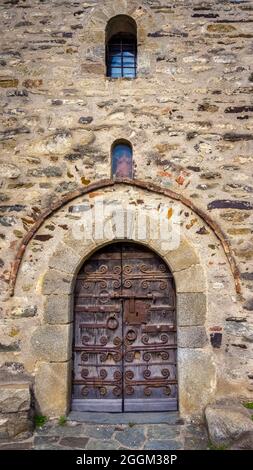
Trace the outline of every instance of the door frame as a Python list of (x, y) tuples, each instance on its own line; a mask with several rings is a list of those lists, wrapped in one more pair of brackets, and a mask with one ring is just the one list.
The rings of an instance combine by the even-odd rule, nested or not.
[[(36, 362), (35, 379), (35, 394), (38, 410), (47, 416), (58, 416), (69, 413), (70, 405), (71, 363), (72, 350), (73, 292), (76, 276), (81, 266), (98, 248), (117, 241), (127, 241), (140, 242), (133, 233), (120, 236), (107, 234), (99, 240), (90, 239), (84, 231), (78, 239), (74, 234), (76, 221), (70, 221), (68, 228), (64, 224), (65, 233), (56, 223), (57, 238), (45, 244), (43, 258), (36, 266), (39, 276), (35, 278), (41, 315), (41, 323), (33, 329), (30, 338), (30, 353)], [(215, 398), (217, 389), (217, 358), (209, 340), (209, 327), (213, 325), (212, 310), (207, 310), (207, 292), (212, 292), (213, 277), (215, 270), (213, 266), (208, 264), (201, 246), (194, 242), (195, 236), (183, 227), (178, 246), (170, 251), (165, 251), (161, 245), (160, 239), (154, 239), (148, 234), (141, 243), (157, 253), (164, 261), (173, 273), (176, 285), (177, 305), (178, 347), (179, 414), (183, 417), (200, 416), (207, 404)], [(110, 208), (110, 201), (120, 200), (125, 208), (141, 200), (144, 207), (148, 207), (154, 192), (156, 199), (156, 204), (174, 204), (168, 195), (156, 192), (150, 187), (148, 192), (134, 186), (129, 190), (123, 184), (117, 186), (117, 191), (108, 188), (104, 189), (107, 207)], [(231, 272), (225, 253), (219, 252), (224, 262), (224, 269), (229, 279)], [(70, 206), (66, 204), (61, 210), (61, 218), (64, 222)], [(204, 238), (206, 246), (214, 237), (212, 233)], [(76, 196), (75, 204), (83, 204), (83, 197)], [(87, 197), (86, 204), (94, 205), (94, 199)], [(31, 252), (27, 249), (25, 259), (27, 263)], [(20, 275), (16, 289), (20, 289), (22, 279)], [(232, 280), (228, 292), (235, 291)], [(149, 226), (149, 218), (152, 214), (147, 214), (147, 226)], [(235, 305), (230, 301), (231, 311)], [(92, 196), (100, 194), (94, 192)], [(200, 218), (198, 224), (203, 223)]]
[[(177, 351), (178, 383), (178, 404), (180, 416), (184, 417), (202, 413), (203, 408), (215, 394), (216, 386), (216, 368), (212, 351), (207, 346), (207, 337), (205, 327), (207, 309), (206, 302), (206, 288), (205, 273), (197, 255), (191, 244), (183, 237), (178, 249), (164, 253), (161, 249), (159, 241), (150, 243), (141, 243), (159, 255), (168, 266), (174, 276), (176, 288), (177, 304), (177, 329), (178, 347)], [(59, 315), (59, 305), (61, 318), (66, 318), (63, 325), (45, 324), (36, 330), (31, 340), (34, 354), (43, 354), (47, 361), (40, 364), (35, 377), (35, 395), (41, 411), (48, 416), (58, 416), (69, 413), (71, 401), (73, 321), (73, 291), (77, 274), (81, 266), (97, 249), (113, 242), (126, 240), (113, 238), (105, 241), (89, 243), (89, 247), (76, 245), (78, 252), (68, 246), (70, 257), (73, 264), (72, 273), (67, 274), (62, 272), (60, 278), (57, 270), (57, 277), (50, 267), (44, 275), (41, 286), (42, 292), (45, 296), (44, 309), (44, 318), (54, 313)], [(57, 281), (57, 291), (51, 294), (51, 285)], [(59, 346), (58, 350), (50, 349), (52, 336), (54, 349), (56, 342)], [(196, 389), (201, 390), (200, 395), (196, 394)], [(132, 238), (128, 241), (139, 242)], [(59, 251), (60, 245), (57, 250), (57, 261)], [(192, 372), (198, 370), (198, 375)], [(45, 382), (48, 386), (45, 391)], [(55, 260), (56, 254), (51, 258)], [(51, 336), (48, 340), (49, 330)]]

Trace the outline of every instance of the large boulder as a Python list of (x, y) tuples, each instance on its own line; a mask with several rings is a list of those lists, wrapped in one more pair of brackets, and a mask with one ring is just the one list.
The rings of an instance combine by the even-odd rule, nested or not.
[(230, 450), (253, 450), (253, 431), (247, 431), (240, 436), (240, 438), (235, 441), (234, 442), (230, 448)]
[(253, 422), (251, 418), (251, 415), (245, 407), (238, 402), (231, 400), (223, 399), (207, 406), (205, 410), (205, 414), (208, 430), (210, 440), (213, 445), (217, 447), (223, 446), (230, 447), (235, 441), (239, 442), (245, 435), (245, 433), (252, 432), (253, 434)]

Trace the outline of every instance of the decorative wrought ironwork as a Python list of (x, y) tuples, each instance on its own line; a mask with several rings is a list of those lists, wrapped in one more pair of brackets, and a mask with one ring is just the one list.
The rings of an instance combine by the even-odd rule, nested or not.
[(118, 370), (114, 372), (113, 377), (115, 380), (115, 381), (119, 381), (122, 380), (122, 373)]
[(151, 376), (151, 370), (147, 369), (143, 370), (143, 376), (146, 380), (147, 379)]
[(123, 282), (123, 286), (128, 289), (132, 287), (132, 281), (128, 279), (127, 279)]
[(168, 286), (168, 283), (165, 281), (161, 281), (159, 287), (161, 290), (165, 290)]
[(105, 362), (106, 362), (108, 355), (107, 353), (104, 353), (100, 354), (100, 362), (104, 363)]
[(152, 392), (150, 388), (151, 387), (145, 387), (144, 390), (144, 395), (149, 397), (150, 395), (151, 397)]
[(119, 280), (115, 280), (114, 282), (113, 280), (113, 288), (115, 289), (119, 289), (121, 286), (121, 282)]
[(105, 265), (101, 265), (98, 270), (99, 273), (104, 274), (108, 272), (108, 266)]
[(118, 352), (116, 352), (113, 356), (114, 361), (116, 362), (120, 362), (122, 359), (122, 353)]
[(99, 390), (101, 396), (105, 396), (107, 393), (107, 388), (105, 387), (100, 387)]
[(167, 270), (167, 267), (164, 265), (159, 265), (158, 267), (159, 271), (164, 272), (164, 274)]
[(149, 268), (147, 265), (143, 264), (140, 266), (140, 270), (143, 274), (144, 273), (148, 272)]
[(141, 287), (144, 289), (148, 289), (150, 285), (148, 281), (146, 280), (145, 280), (141, 282)]
[(161, 372), (163, 377), (168, 378), (170, 376), (170, 372), (169, 369), (162, 369)]
[(129, 265), (125, 265), (123, 268), (124, 275), (125, 274), (131, 274), (133, 269), (133, 267)]
[(119, 266), (114, 266), (113, 269), (113, 273), (116, 274), (121, 274), (121, 267)]
[(115, 387), (112, 392), (114, 396), (118, 397), (122, 395), (122, 391), (120, 387)]
[(89, 394), (89, 390), (88, 387), (82, 387), (81, 392), (81, 394), (85, 397)]
[(125, 353), (125, 361), (128, 362), (133, 362), (134, 358), (134, 352), (129, 352), (129, 351)]
[(84, 353), (81, 354), (81, 359), (83, 362), (87, 362), (89, 359), (89, 358), (88, 354)]
[(128, 380), (132, 380), (134, 377), (134, 372), (131, 370), (127, 370), (125, 373), (125, 378)]
[(163, 361), (167, 361), (169, 358), (170, 357), (169, 352), (166, 351), (162, 351), (160, 354), (161, 357)]
[(148, 344), (150, 337), (147, 335), (143, 335), (141, 338), (142, 343), (144, 344)]
[(105, 369), (101, 369), (99, 373), (99, 374), (101, 378), (101, 379), (105, 379), (106, 378), (108, 374), (106, 370)]
[(128, 331), (126, 335), (126, 338), (130, 341), (135, 341), (137, 337), (137, 334), (135, 330), (131, 329), (129, 330)]
[(149, 362), (150, 361), (152, 356), (151, 355), (150, 353), (146, 352), (144, 352), (143, 355), (143, 360), (147, 362)]
[(164, 344), (168, 343), (169, 339), (169, 336), (165, 334), (162, 334), (160, 337), (161, 342)]
[(118, 320), (114, 317), (110, 317), (107, 321), (107, 328), (111, 330), (115, 330), (117, 329), (119, 324)]
[(106, 345), (108, 342), (108, 338), (106, 336), (102, 336), (100, 339), (100, 343), (103, 345)]
[[(163, 332), (176, 332), (175, 326), (173, 325), (143, 325), (142, 328), (142, 332), (149, 333), (153, 333), (157, 334)], [(164, 311), (163, 313), (165, 313)]]
[(88, 343), (90, 338), (87, 336), (83, 336), (82, 339), (82, 343), (85, 345)]
[(133, 395), (134, 393), (134, 388), (132, 386), (128, 385), (126, 385), (125, 390), (126, 395)]
[(88, 377), (89, 373), (89, 370), (87, 369), (83, 369), (81, 372), (81, 376), (84, 378)]
[(113, 343), (114, 345), (119, 347), (119, 345), (120, 347), (122, 343), (122, 339), (120, 337), (116, 336), (113, 340)]

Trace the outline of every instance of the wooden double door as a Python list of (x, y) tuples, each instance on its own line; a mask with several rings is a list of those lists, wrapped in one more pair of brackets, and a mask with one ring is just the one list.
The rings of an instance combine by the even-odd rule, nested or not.
[(82, 267), (77, 278), (75, 290), (73, 364), (72, 410), (87, 411), (121, 412), (136, 411), (168, 411), (177, 409), (176, 329), (175, 300), (175, 289), (172, 275), (165, 263), (156, 254), (140, 245), (131, 243), (116, 243), (96, 252)]

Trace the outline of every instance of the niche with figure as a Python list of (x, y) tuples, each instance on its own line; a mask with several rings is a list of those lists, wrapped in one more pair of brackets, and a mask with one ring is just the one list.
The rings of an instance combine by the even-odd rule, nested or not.
[(124, 140), (120, 140), (115, 142), (112, 147), (111, 155), (112, 163), (112, 176), (115, 178), (133, 178), (133, 155), (132, 146), (129, 142)]

